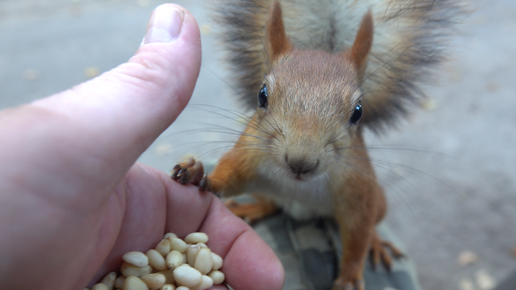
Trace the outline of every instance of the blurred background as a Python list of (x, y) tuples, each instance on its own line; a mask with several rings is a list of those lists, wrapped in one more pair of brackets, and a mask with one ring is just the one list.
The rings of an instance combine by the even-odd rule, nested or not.
[[(424, 89), (428, 97), (420, 108), (414, 108), (414, 114), (397, 128), (381, 136), (367, 135), (372, 158), (389, 199), (390, 211), (386, 222), (405, 244), (418, 269), (420, 281), (424, 289), (492, 290), (516, 268), (516, 131), (516, 19), (516, 0), (471, 0), (468, 7), (472, 14), (459, 19), (458, 34), (451, 44), (451, 57), (439, 71), (436, 83)], [(143, 37), (148, 19), (154, 7), (164, 2), (155, 0), (0, 0), (0, 108), (11, 107), (53, 94), (94, 77), (128, 60), (137, 49)], [(169, 170), (182, 155), (194, 155), (206, 162), (216, 161), (236, 137), (228, 128), (241, 129), (237, 115), (226, 109), (240, 111), (232, 102), (228, 79), (215, 36), (209, 8), (203, 0), (176, 1), (190, 10), (197, 19), (202, 33), (203, 65), (191, 104), (174, 124), (145, 152), (140, 161), (165, 171)]]

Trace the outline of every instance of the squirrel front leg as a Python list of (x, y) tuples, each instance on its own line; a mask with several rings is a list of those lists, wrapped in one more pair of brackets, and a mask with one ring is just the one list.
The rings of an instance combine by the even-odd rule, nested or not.
[[(229, 197), (241, 194), (245, 191), (246, 184), (254, 178), (255, 171), (257, 168), (256, 160), (252, 158), (242, 159), (243, 155), (237, 156), (231, 155), (231, 151), (220, 160), (218, 165), (209, 176), (213, 189), (224, 197)], [(276, 212), (278, 207), (270, 200), (260, 195), (252, 194), (256, 202), (240, 204), (232, 199), (228, 199), (225, 203), (229, 210), (239, 217), (243, 218), (247, 222), (251, 224), (268, 216)], [(237, 152), (238, 148), (232, 149)], [(247, 167), (251, 165), (251, 168)]]
[(245, 187), (248, 181), (252, 179), (255, 173), (255, 168), (249, 164), (246, 154), (239, 150), (238, 146), (236, 146), (228, 152), (221, 158), (211, 174), (208, 177), (211, 183), (210, 190), (224, 197), (229, 197), (239, 195), (244, 193)]
[(375, 201), (369, 198), (372, 197), (371, 192), (367, 192), (369, 185), (361, 190), (352, 189), (354, 198), (345, 197), (335, 198), (336, 205), (337, 209), (335, 213), (335, 217), (338, 224), (340, 233), (343, 253), (341, 258), (339, 275), (334, 283), (333, 290), (364, 290), (363, 272), (365, 261), (375, 234), (376, 210)]
[(223, 156), (211, 174), (205, 173), (204, 168), (201, 162), (191, 158), (185, 162), (179, 163), (175, 166), (171, 172), (171, 178), (183, 184), (192, 184), (198, 186), (201, 191), (208, 191), (225, 196), (233, 196), (243, 193), (245, 183), (248, 179), (251, 172), (249, 168), (245, 169), (243, 168), (246, 162), (241, 154), (236, 154), (239, 150), (234, 148)]
[[(252, 158), (247, 158), (245, 154), (237, 154), (244, 152), (239, 150), (238, 145), (223, 156), (211, 174), (207, 175), (204, 171), (202, 163), (191, 158), (187, 161), (176, 165), (171, 173), (171, 178), (178, 181), (183, 184), (191, 184), (199, 186), (200, 191), (210, 191), (225, 197), (235, 196), (244, 193), (247, 182), (253, 179), (256, 167)], [(226, 207), (236, 215), (246, 220), (247, 222), (252, 223), (276, 212), (277, 208), (273, 202), (261, 196), (255, 196), (256, 203), (240, 204), (231, 199), (226, 200)]]
[[(339, 227), (343, 252), (341, 259), (339, 276), (335, 279), (333, 290), (364, 290), (363, 276), (362, 276), (366, 258), (376, 235), (375, 226), (383, 217), (385, 213), (385, 199), (381, 187), (377, 184), (374, 172), (366, 150), (354, 150), (348, 153), (353, 156), (353, 171), (349, 171), (341, 178), (336, 177), (340, 182), (333, 184), (332, 192), (335, 205), (334, 215)], [(357, 148), (364, 148), (365, 144), (360, 130), (351, 144)]]
[[(191, 158), (186, 162), (177, 164), (171, 172), (171, 178), (183, 184), (193, 184), (198, 186), (202, 192), (207, 190), (225, 197), (235, 196), (244, 193), (247, 183), (254, 179), (261, 159), (263, 158), (262, 153), (247, 149), (248, 144), (254, 144), (255, 142), (251, 136), (256, 136), (256, 129), (254, 125), (249, 125), (246, 129), (232, 149), (223, 155), (214, 169), (211, 174), (207, 175), (204, 171), (202, 163)], [(255, 115), (250, 122), (250, 124), (256, 124)]]

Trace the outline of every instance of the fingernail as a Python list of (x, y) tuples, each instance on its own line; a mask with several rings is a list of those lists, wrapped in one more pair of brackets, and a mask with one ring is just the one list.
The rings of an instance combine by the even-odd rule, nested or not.
[(173, 6), (165, 4), (157, 7), (153, 12), (150, 19), (144, 39), (143, 44), (154, 43), (158, 43), (171, 42), (175, 40), (179, 35), (183, 23), (184, 13)]

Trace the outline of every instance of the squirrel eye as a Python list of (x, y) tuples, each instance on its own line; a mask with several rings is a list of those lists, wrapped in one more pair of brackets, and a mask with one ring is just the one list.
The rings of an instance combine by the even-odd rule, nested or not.
[(360, 102), (355, 108), (353, 113), (350, 119), (350, 121), (352, 124), (356, 124), (361, 118), (363, 114), (363, 112), (362, 107)]
[(262, 108), (267, 108), (268, 100), (268, 95), (267, 88), (266, 84), (263, 84), (262, 88), (260, 90), (258, 95), (258, 99), (259, 107)]

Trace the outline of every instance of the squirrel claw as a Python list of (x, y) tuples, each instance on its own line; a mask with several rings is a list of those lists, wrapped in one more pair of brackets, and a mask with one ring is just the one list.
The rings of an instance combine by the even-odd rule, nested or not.
[(178, 180), (178, 176), (177, 176), (180, 170), (181, 170), (181, 167), (178, 163), (177, 166), (176, 164), (172, 170), (171, 169), (170, 175), (173, 180)]
[(184, 185), (189, 183), (189, 173), (187, 169), (185, 168), (184, 168), (180, 170), (177, 175), (178, 180), (181, 184), (185, 184)]
[(210, 184), (210, 180), (208, 178), (206, 173), (205, 172), (202, 178), (199, 183), (199, 189), (204, 192), (205, 191), (206, 191), (211, 187)]
[(370, 256), (371, 263), (373, 270), (376, 270), (377, 265), (381, 263), (388, 272), (392, 272), (392, 267), (393, 261), (390, 254), (385, 250), (388, 248), (395, 259), (398, 259), (404, 257), (404, 254), (396, 247), (392, 243), (385, 241), (381, 240), (375, 232), (371, 245)]
[(337, 278), (334, 283), (332, 290), (363, 290), (365, 289), (364, 282), (363, 280), (359, 279), (349, 282), (342, 282), (343, 278)]
[(210, 190), (210, 186), (211, 184), (204, 170), (202, 163), (191, 158), (186, 161), (186, 162), (175, 165), (170, 174), (171, 178), (172, 179), (179, 182), (184, 185), (191, 184), (199, 186), (200, 191), (204, 192), (205, 191)]

